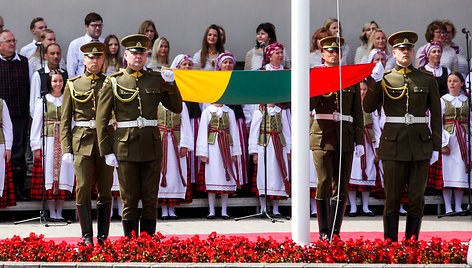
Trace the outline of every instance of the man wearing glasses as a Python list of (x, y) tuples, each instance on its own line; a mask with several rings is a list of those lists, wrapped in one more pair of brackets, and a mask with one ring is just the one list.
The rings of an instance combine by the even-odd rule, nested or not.
[(86, 34), (72, 41), (69, 46), (67, 56), (67, 69), (69, 77), (73, 77), (84, 74), (85, 69), (83, 61), (84, 54), (81, 52), (80, 47), (85, 44), (94, 41), (104, 42), (104, 39), (100, 37), (102, 33), (103, 25), (103, 18), (98, 14), (93, 12), (88, 14), (85, 18), (85, 24)]
[(25, 200), (23, 192), (26, 174), (26, 164), (25, 155), (27, 143), (27, 136), (29, 120), (29, 96), (30, 90), (29, 69), (28, 60), (23, 56), (16, 53), (16, 47), (17, 41), (13, 33), (8, 30), (5, 30), (0, 33), (0, 98), (4, 99), (8, 106), (13, 126), (13, 141), (11, 158), (13, 171), (13, 176), (15, 187), (16, 200)]

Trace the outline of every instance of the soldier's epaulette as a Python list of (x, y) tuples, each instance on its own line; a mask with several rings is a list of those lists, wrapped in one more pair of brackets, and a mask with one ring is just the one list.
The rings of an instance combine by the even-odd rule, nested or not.
[(76, 80), (82, 76), (80, 75), (72, 78), (69, 78), (68, 81), (72, 82)]
[(112, 77), (117, 76), (123, 73), (123, 69), (120, 69), (119, 71), (109, 74), (106, 76)]
[(392, 72), (392, 69), (391, 69), (384, 71), (384, 75), (389, 74)]
[(433, 73), (428, 71), (424, 69), (416, 69), (419, 71), (426, 74), (433, 76)]

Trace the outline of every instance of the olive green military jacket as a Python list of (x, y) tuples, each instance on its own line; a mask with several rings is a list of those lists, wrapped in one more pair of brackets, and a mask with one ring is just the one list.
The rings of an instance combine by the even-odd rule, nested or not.
[[(112, 137), (106, 130), (113, 111), (117, 122), (129, 121), (133, 121), (140, 117), (150, 120), (157, 120), (157, 112), (160, 101), (166, 108), (175, 113), (180, 113), (182, 110), (182, 101), (180, 93), (176, 85), (165, 82), (159, 72), (141, 70), (140, 72), (136, 72), (129, 68), (117, 72), (109, 75), (105, 81), (99, 97), (97, 113), (97, 131), (99, 142), (100, 153), (102, 156), (113, 153), (116, 155), (118, 161), (150, 161), (162, 158), (162, 150), (160, 132), (157, 126), (122, 128), (117, 128)], [(114, 80), (116, 83), (114, 87)]]
[(424, 72), (410, 66), (406, 68), (396, 65), (394, 69), (389, 70), (384, 73), (383, 81), (379, 82), (371, 81), (363, 103), (365, 112), (372, 112), (383, 107), (386, 116), (404, 117), (407, 113), (417, 117), (425, 117), (429, 109), (431, 131), (427, 124), (423, 123), (417, 124), (391, 123), (386, 123), (382, 133), (378, 153), (379, 158), (383, 160), (404, 161), (410, 161), (425, 160), (430, 159), (432, 155), (432, 151), (440, 151), (441, 147), (441, 110), (439, 92), (436, 81), (431, 73)]
[(64, 91), (62, 103), (61, 128), (61, 144), (62, 154), (69, 153), (87, 156), (91, 156), (93, 151), (98, 149), (97, 135), (95, 128), (83, 127), (74, 127), (72, 130), (72, 119), (76, 122), (81, 121), (86, 121), (95, 120), (96, 112), (96, 106), (98, 94), (106, 77), (106, 76), (100, 73), (95, 76), (87, 71), (85, 74), (69, 79), (66, 84)]
[[(342, 99), (343, 115), (351, 115), (353, 118), (353, 122), (328, 120), (324, 119), (315, 119), (311, 125), (310, 136), (310, 150), (323, 150), (334, 151), (339, 149), (340, 137), (340, 122), (343, 122), (342, 143), (342, 152), (352, 152), (354, 149), (354, 143), (358, 145), (364, 145), (363, 131), (364, 127), (362, 106), (361, 105), (360, 90), (359, 83), (347, 88), (342, 89)], [(338, 104), (340, 95), (338, 91), (334, 93), (310, 98), (310, 110), (315, 109), (316, 114), (332, 114), (339, 111)]]

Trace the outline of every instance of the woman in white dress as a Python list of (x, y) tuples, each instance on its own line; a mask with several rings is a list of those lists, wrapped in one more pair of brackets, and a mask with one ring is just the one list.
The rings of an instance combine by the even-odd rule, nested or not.
[(154, 22), (151, 20), (146, 20), (141, 23), (141, 24), (138, 30), (138, 34), (146, 35), (151, 41), (148, 48), (146, 53), (147, 55), (147, 63), (151, 63), (152, 47), (156, 39), (160, 37), (159, 36), (157, 29)]
[(123, 67), (123, 60), (120, 53), (120, 45), (117, 36), (113, 35), (109, 35), (105, 38), (104, 42), (107, 46), (107, 48), (104, 53), (104, 62), (102, 70), (102, 73), (107, 74), (107, 75), (115, 72), (119, 71), (119, 69)]
[(321, 53), (322, 48), (319, 41), (324, 38), (328, 36), (329, 36), (328, 30), (324, 28), (320, 28), (315, 31), (315, 32), (312, 37), (312, 44), (310, 49), (310, 53), (309, 60), (310, 68), (314, 68), (320, 66), (324, 63), (322, 58)]
[(0, 208), (4, 208), (8, 206), (15, 206), (16, 202), (13, 179), (11, 164), (11, 151), (13, 140), (13, 128), (12, 123), (7, 104), (3, 99), (0, 99), (0, 116), (1, 114), (0, 123), (0, 155), (3, 159), (3, 161), (0, 161)]
[[(434, 42), (444, 43), (445, 40), (447, 29), (444, 23), (439, 20), (435, 20), (429, 24), (425, 33), (425, 38), (427, 43)], [(441, 59), (441, 65), (447, 68), (452, 71), (458, 71), (458, 58), (456, 53), (454, 49), (449, 46), (443, 47), (443, 51)], [(416, 55), (416, 67), (420, 66), (419, 65), (419, 58), (425, 48), (426, 48), (427, 44), (426, 44), (418, 49)]]
[(378, 24), (374, 21), (368, 21), (363, 25), (362, 32), (360, 36), (361, 44), (356, 50), (354, 60), (354, 64), (360, 64), (361, 62), (362, 57), (363, 57), (368, 54), (368, 50), (367, 45), (369, 39), (372, 33), (375, 29), (379, 28)]
[[(38, 46), (34, 54), (29, 57), (28, 61), (31, 75), (43, 67), (41, 64), (41, 57), (43, 60), (43, 65), (47, 67), (47, 62), (45, 59), (46, 48), (52, 43), (56, 43), (56, 39), (54, 31), (50, 30), (51, 29), (46, 29), (41, 32), (40, 38), (41, 46)], [(66, 69), (66, 65), (64, 60), (62, 57), (59, 64), (59, 68)], [(40, 47), (42, 47), (42, 56), (40, 52), (40, 51)]]
[(35, 107), (34, 117), (32, 122), (30, 140), (31, 148), (34, 153), (36, 165), (41, 164), (42, 152), (44, 152), (44, 178), (39, 171), (35, 170), (32, 180), (32, 197), (38, 198), (42, 196), (43, 186), (46, 191), (45, 196), (47, 203), (50, 217), (54, 219), (65, 219), (61, 216), (65, 198), (68, 199), (73, 189), (74, 183), (74, 166), (63, 161), (62, 157), (60, 141), (60, 124), (62, 100), (62, 95), (64, 87), (63, 74), (52, 71), (48, 79), (49, 93), (45, 95), (45, 102), (42, 98), (36, 100)]
[[(324, 23), (323, 27), (327, 29), (329, 33), (330, 36), (337, 36), (338, 32), (339, 32), (339, 36), (342, 37), (342, 30), (341, 26), (336, 18), (328, 18)], [(350, 57), (350, 49), (349, 47), (345, 42), (342, 46), (341, 51), (342, 49), (342, 54), (341, 65), (346, 65), (350, 64), (351, 61), (349, 57)]]
[(221, 194), (221, 215), (224, 220), (230, 218), (227, 212), (228, 194), (233, 193), (240, 185), (235, 166), (237, 162), (237, 156), (242, 154), (239, 140), (238, 129), (234, 113), (228, 106), (221, 104), (212, 104), (203, 110), (198, 132), (196, 155), (201, 157), (201, 161), (205, 164), (204, 180), (205, 190), (208, 194), (209, 210), (208, 219), (215, 219), (215, 206), (216, 194)]
[[(270, 44), (278, 42), (276, 34), (276, 26), (269, 22), (259, 24), (256, 30), (256, 45), (246, 53), (245, 61), (244, 70), (257, 70), (264, 66), (267, 62), (264, 61), (264, 49)], [(290, 60), (287, 54), (284, 49), (284, 60), (283, 65), (290, 68)]]
[[(470, 127), (467, 122), (470, 111), (467, 101), (467, 97), (465, 94), (464, 79), (461, 73), (457, 72), (452, 72), (448, 77), (448, 82), (449, 93), (441, 97), (441, 109), (443, 118), (442, 145), (442, 149), (443, 187), (443, 194), (445, 205), (446, 215), (450, 215), (462, 212), (462, 199), (464, 191), (469, 187), (467, 172), (470, 168), (467, 151), (467, 138)], [(455, 209), (453, 211), (451, 201), (453, 192), (455, 197)]]
[(224, 46), (221, 41), (219, 37), (220, 34), (218, 26), (213, 24), (207, 28), (203, 37), (202, 44), (202, 48), (193, 55), (193, 62), (194, 64), (193, 69), (198, 70), (215, 70), (216, 64), (216, 59), (220, 54), (225, 52)]
[(157, 38), (153, 45), (152, 50), (151, 61), (147, 63), (147, 68), (151, 68), (151, 69), (159, 71), (164, 67), (169, 67), (170, 65), (169, 57), (170, 51), (170, 44), (168, 40), (164, 37), (161, 37)]
[(184, 102), (181, 114), (174, 113), (170, 111), (161, 104), (158, 106), (158, 125), (161, 135), (163, 151), (163, 158), (161, 168), (160, 185), (158, 193), (159, 202), (161, 205), (163, 220), (172, 219), (178, 219), (174, 208), (182, 203), (191, 203), (191, 193), (190, 191), (191, 183), (188, 176), (187, 161), (187, 155), (189, 150), (193, 150), (194, 146), (193, 133), (191, 126), (187, 108)]
[(367, 50), (367, 54), (361, 59), (360, 63), (364, 64), (366, 63), (370, 63), (369, 60), (369, 53), (374, 49), (380, 50), (384, 50), (387, 56), (387, 58), (385, 66), (385, 70), (388, 70), (393, 69), (396, 63), (395, 59), (392, 54), (391, 56), (388, 49), (387, 37), (385, 33), (382, 29), (377, 29), (372, 32), (372, 33), (368, 41)]

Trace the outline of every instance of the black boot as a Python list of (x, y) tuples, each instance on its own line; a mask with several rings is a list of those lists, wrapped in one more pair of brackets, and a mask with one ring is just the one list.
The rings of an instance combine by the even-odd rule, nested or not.
[(82, 232), (82, 237), (84, 241), (85, 245), (93, 244), (93, 231), (92, 224), (91, 205), (89, 204), (76, 204), (79, 217), (80, 224)]
[(26, 177), (26, 169), (18, 168), (14, 169), (13, 170), (13, 176), (15, 192), (16, 200), (19, 201), (26, 201), (28, 198), (25, 196), (23, 194), (24, 185)]
[(398, 240), (398, 232), (399, 220), (399, 216), (397, 215), (389, 215), (383, 217), (384, 233), (384, 239), (390, 238), (389, 239), (393, 242), (397, 242)]
[(329, 220), (329, 204), (330, 200), (328, 199), (316, 199), (316, 203), (318, 216), (317, 215), (318, 223), (319, 227), (320, 241), (328, 240), (330, 235)]
[(422, 221), (422, 217), (419, 216), (407, 215), (405, 233), (405, 237), (407, 240), (413, 238), (411, 237), (415, 236), (415, 240), (418, 240), (418, 238), (421, 226)]
[(105, 241), (108, 237), (109, 231), (111, 212), (111, 204), (97, 204), (97, 228), (98, 226), (97, 239), (98, 243), (103, 246)]
[(156, 219), (149, 219), (141, 218), (140, 222), (140, 226), (141, 232), (145, 232), (149, 235), (151, 236), (155, 234), (156, 228)]
[(137, 219), (127, 220), (123, 219), (122, 222), (123, 229), (124, 233), (124, 236), (128, 236), (130, 239), (132, 236), (132, 231), (135, 231), (136, 236), (139, 236), (138, 229), (138, 221)]
[(332, 230), (333, 235), (337, 235), (339, 239), (340, 237), (340, 231), (344, 216), (346, 205), (346, 201), (340, 200), (338, 205), (338, 201), (334, 200), (331, 200), (330, 209), (330, 214), (329, 227), (333, 229)]

